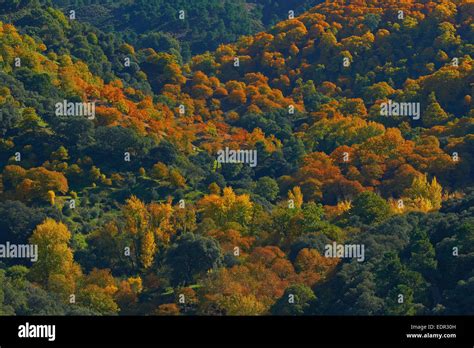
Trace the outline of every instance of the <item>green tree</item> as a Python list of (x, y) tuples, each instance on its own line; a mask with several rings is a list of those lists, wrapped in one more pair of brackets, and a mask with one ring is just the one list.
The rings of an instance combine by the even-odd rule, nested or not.
[(444, 123), (449, 117), (447, 113), (443, 109), (437, 100), (434, 91), (428, 96), (428, 105), (425, 111), (422, 116), (423, 125), (426, 127), (430, 127)]
[(390, 213), (390, 208), (388, 203), (381, 197), (374, 193), (370, 191), (364, 191), (358, 195), (352, 203), (352, 207), (349, 211), (349, 214), (352, 215), (358, 216), (363, 223), (368, 224), (377, 223), (382, 221), (389, 217)]
[(304, 315), (310, 306), (310, 302), (315, 300), (316, 296), (310, 288), (302, 284), (295, 284), (287, 288), (281, 298), (279, 298), (271, 308), (270, 310), (272, 314), (277, 315)]
[(215, 239), (198, 235), (188, 233), (181, 236), (170, 248), (167, 253), (165, 262), (171, 269), (170, 279), (173, 285), (186, 285), (192, 283), (196, 275), (203, 274), (209, 270), (214, 269), (221, 265), (222, 259), (221, 249), (218, 242)]
[(272, 202), (275, 200), (278, 195), (279, 191), (279, 187), (277, 182), (273, 178), (266, 176), (265, 177), (261, 177), (257, 182), (256, 189), (255, 187), (255, 192), (269, 201)]
[(418, 229), (414, 231), (411, 239), (410, 250), (410, 268), (421, 273), (425, 275), (432, 276), (437, 267), (436, 257), (434, 248), (429, 239), (427, 232), (423, 230)]

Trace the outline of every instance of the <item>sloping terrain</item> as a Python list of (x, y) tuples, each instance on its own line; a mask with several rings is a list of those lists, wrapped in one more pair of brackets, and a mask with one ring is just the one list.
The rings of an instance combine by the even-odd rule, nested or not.
[[(138, 8), (136, 15), (105, 27), (103, 23), (66, 17), (71, 3), (61, 2), (63, 12), (48, 2), (17, 1), (1, 8), (0, 19), (0, 243), (38, 244), (39, 261), (0, 259), (0, 314), (225, 314), (230, 315), (287, 314), (472, 314), (474, 231), (472, 200), (474, 124), (473, 100), (474, 4), (467, 1), (385, 1), (327, 2), (261, 32), (243, 37), (257, 30), (236, 20), (240, 2), (219, 8), (238, 27), (229, 34), (193, 37), (192, 30), (181, 38), (190, 47), (189, 60), (183, 60), (179, 22), (168, 22), (166, 35), (153, 32), (153, 18), (138, 20), (146, 2), (127, 3)], [(364, 260), (326, 255), (327, 245), (364, 245)], [(58, 103), (95, 103), (94, 117), (80, 115), (58, 116)], [(220, 163), (219, 151), (256, 151), (256, 163)], [(271, 2), (262, 2), (262, 27), (271, 23)], [(115, 19), (135, 11), (102, 6)], [(402, 105), (406, 110), (384, 113), (392, 105)], [(213, 43), (191, 56), (202, 41)], [(297, 305), (289, 305), (287, 298), (297, 293)], [(144, 22), (151, 27), (137, 29)]]

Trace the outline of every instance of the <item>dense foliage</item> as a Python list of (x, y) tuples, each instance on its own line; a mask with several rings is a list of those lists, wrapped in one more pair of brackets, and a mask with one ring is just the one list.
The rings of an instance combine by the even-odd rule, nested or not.
[[(94, 1), (0, 1), (0, 243), (38, 244), (39, 261), (0, 258), (0, 315), (52, 314), (89, 315), (129, 314), (278, 315), (328, 314), (474, 314), (474, 167), (474, 102), (472, 98), (474, 79), (474, 3), (460, 0), (420, 1), (362, 0), (350, 5), (338, 0), (302, 11), (317, 2), (295, 1), (295, 18), (285, 20), (290, 9), (285, 1), (158, 1), (121, 1), (105, 4)], [(64, 102), (96, 102), (95, 117), (57, 117), (55, 104)], [(258, 151), (258, 165), (217, 162), (217, 152), (226, 148)], [(365, 260), (325, 256), (325, 248), (333, 243), (365, 245)], [(381, 116), (381, 107), (388, 101), (420, 104), (421, 117)], [(185, 18), (179, 19), (179, 9), (184, 8)], [(75, 20), (68, 12), (77, 7)]]
[(158, 51), (166, 51), (173, 50), (187, 60), (194, 54), (216, 49), (219, 44), (236, 41), (239, 36), (251, 34), (262, 30), (266, 27), (288, 17), (291, 10), (299, 14), (312, 5), (322, 2), (321, 0), (299, 0), (295, 1), (279, 0), (203, 0), (185, 1), (147, 0), (131, 1), (123, 0), (106, 2), (99, 0), (51, 0), (55, 4), (66, 10), (75, 10), (80, 18), (107, 32), (118, 34), (128, 42), (139, 48), (152, 48)]

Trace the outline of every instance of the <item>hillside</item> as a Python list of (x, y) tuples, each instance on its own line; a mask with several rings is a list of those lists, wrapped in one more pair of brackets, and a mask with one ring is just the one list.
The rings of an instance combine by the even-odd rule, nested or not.
[[(275, 5), (278, 1), (256, 1), (254, 13), (243, 0), (230, 2), (196, 1), (190, 9), (209, 16), (163, 22), (166, 11), (154, 11), (166, 2), (123, 2), (123, 6), (61, 1), (18, 1), (0, 11), (0, 242), (33, 243), (50, 256), (35, 263), (5, 259), (0, 265), (0, 314), (208, 314), (212, 315), (311, 314), (472, 314), (474, 231), (473, 201), (474, 89), (474, 4), (468, 1), (355, 1), (351, 6), (340, 1), (323, 3), (266, 29), (271, 23), (288, 15), (288, 8)], [(333, 243), (365, 245), (365, 260), (326, 257), (325, 248)], [(58, 103), (95, 103), (94, 117), (58, 116)], [(221, 163), (221, 150), (256, 151), (255, 163)], [(301, 300), (297, 306), (289, 306), (286, 299), (295, 292)], [(65, 15), (71, 6), (79, 6), (74, 20)], [(101, 14), (93, 20), (81, 21), (87, 11)], [(182, 2), (176, 1), (168, 10), (175, 14)], [(204, 21), (216, 31), (201, 27), (200, 33), (194, 30)], [(385, 113), (394, 104), (408, 108)], [(406, 300), (400, 307), (395, 299), (402, 293)], [(296, 8), (305, 8), (311, 2), (297, 1)], [(77, 303), (70, 305), (70, 294), (76, 295)], [(225, 26), (212, 21), (220, 17)]]
[(106, 32), (122, 38), (137, 48), (152, 48), (158, 51), (167, 51), (172, 49), (187, 61), (191, 58), (192, 54), (202, 53), (208, 50), (214, 50), (222, 43), (227, 43), (235, 41), (242, 35), (254, 34), (283, 19), (288, 18), (290, 10), (298, 14), (322, 1), (318, 0), (298, 0), (294, 1), (274, 0), (256, 0), (220, 1), (213, 0), (181, 1), (166, 1), (162, 0), (142, 1), (130, 1), (126, 0), (110, 2), (99, 1), (53, 0), (52, 3), (67, 12), (74, 9), (78, 18)]

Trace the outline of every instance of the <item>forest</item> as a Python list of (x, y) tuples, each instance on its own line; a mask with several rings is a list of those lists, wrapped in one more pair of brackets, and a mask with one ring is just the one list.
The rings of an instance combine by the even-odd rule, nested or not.
[[(467, 0), (359, 0), (349, 1), (281, 0), (136, 0), (0, 0), (0, 315), (474, 315), (474, 2)], [(38, 260), (5, 256), (2, 245), (37, 245)], [(92, 116), (57, 114), (57, 104), (94, 105)], [(363, 258), (326, 254), (330, 245), (363, 246)], [(221, 159), (218, 152), (230, 149), (256, 155), (254, 164)], [(383, 113), (389, 104), (405, 108), (393, 113)], [(407, 111), (411, 105), (419, 107), (419, 118)]]

